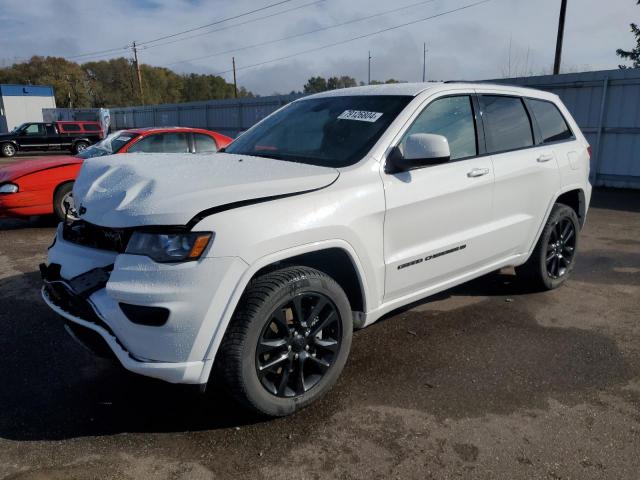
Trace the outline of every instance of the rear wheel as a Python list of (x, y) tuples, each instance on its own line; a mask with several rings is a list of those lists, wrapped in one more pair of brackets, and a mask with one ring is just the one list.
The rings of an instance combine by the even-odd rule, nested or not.
[(56, 189), (53, 200), (53, 205), (54, 213), (59, 220), (63, 221), (67, 218), (72, 219), (76, 219), (77, 217), (75, 209), (72, 190), (73, 188), (73, 182), (68, 182), (61, 185)]
[(531, 256), (525, 264), (516, 268), (516, 273), (535, 288), (548, 290), (556, 288), (566, 281), (574, 267), (580, 229), (578, 217), (573, 209), (563, 204), (555, 204), (547, 221), (541, 235)]
[(16, 150), (15, 146), (11, 143), (3, 143), (0, 148), (0, 151), (4, 157), (11, 157), (15, 156), (16, 152)]
[(288, 267), (259, 276), (250, 282), (232, 319), (216, 357), (215, 375), (238, 401), (253, 411), (270, 416), (285, 416), (312, 403), (326, 393), (338, 378), (346, 362), (350, 348), (353, 328), (351, 308), (343, 290), (331, 277), (315, 269), (304, 267)]
[(73, 152), (77, 154), (85, 150), (89, 147), (89, 143), (85, 141), (79, 141), (74, 144), (73, 148)]

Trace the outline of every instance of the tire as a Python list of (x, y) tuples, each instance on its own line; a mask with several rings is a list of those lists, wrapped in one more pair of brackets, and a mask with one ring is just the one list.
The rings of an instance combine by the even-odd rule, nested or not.
[[(273, 417), (289, 415), (319, 399), (335, 384), (346, 362), (352, 339), (353, 325), (351, 308), (346, 294), (334, 280), (323, 272), (310, 268), (292, 266), (273, 271), (255, 278), (248, 285), (231, 320), (216, 357), (214, 376), (239, 404), (258, 414)], [(306, 324), (297, 318), (296, 310), (302, 313), (301, 318), (308, 320)], [(327, 303), (316, 311), (322, 301)]]
[(16, 147), (11, 143), (6, 142), (8, 143), (3, 143), (0, 147), (0, 153), (1, 153), (3, 157), (14, 157), (16, 154)]
[(517, 276), (522, 278), (531, 288), (538, 290), (549, 290), (557, 288), (565, 282), (574, 268), (576, 255), (579, 242), (580, 226), (576, 212), (571, 208), (563, 204), (558, 203), (554, 205), (536, 246), (527, 262), (515, 269)]
[(73, 201), (72, 194), (73, 182), (68, 182), (58, 186), (54, 194), (53, 201), (53, 208), (55, 216), (61, 221), (65, 221), (65, 218), (70, 218), (74, 219), (78, 217), (71, 211), (73, 208), (73, 204), (71, 204), (71, 208), (68, 216), (66, 214), (66, 209), (64, 204), (70, 200)]
[(73, 146), (73, 153), (77, 154), (83, 151), (90, 146), (88, 142), (84, 141), (77, 141)]

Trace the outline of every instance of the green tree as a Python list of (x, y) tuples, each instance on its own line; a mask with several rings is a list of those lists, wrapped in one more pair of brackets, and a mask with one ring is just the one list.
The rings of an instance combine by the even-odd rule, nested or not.
[(354, 78), (347, 76), (341, 76), (339, 77), (330, 77), (327, 82), (327, 90), (331, 90), (343, 88), (353, 87), (357, 86), (357, 82)]
[[(632, 68), (640, 68), (640, 28), (635, 22), (630, 24), (631, 31), (634, 35), (636, 40), (636, 45), (632, 50), (617, 49), (616, 53), (619, 57), (632, 62)], [(622, 69), (628, 68), (628, 66), (624, 65), (618, 65)], [(636, 4), (640, 5), (640, 0), (638, 0)]]
[(303, 89), (305, 93), (310, 94), (315, 93), (322, 92), (327, 90), (327, 82), (325, 78), (318, 76), (309, 78)]
[[(90, 62), (80, 65), (62, 58), (33, 56), (29, 61), (0, 69), (0, 83), (35, 84), (46, 84), (54, 87), (57, 106), (62, 107), (109, 107), (138, 105), (142, 103), (135, 68), (130, 60), (122, 58)], [(154, 104), (230, 98), (234, 98), (234, 87), (219, 76), (194, 74), (186, 75), (177, 74), (169, 69), (142, 64), (141, 69), (145, 104)], [(238, 97), (249, 97), (254, 95), (243, 87), (238, 87)]]

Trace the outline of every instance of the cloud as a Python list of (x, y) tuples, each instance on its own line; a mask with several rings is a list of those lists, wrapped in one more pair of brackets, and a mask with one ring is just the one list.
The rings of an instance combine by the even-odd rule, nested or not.
[[(433, 79), (475, 79), (500, 77), (507, 73), (510, 57), (512, 74), (540, 73), (549, 71), (553, 62), (559, 5), (556, 0), (500, 0), (378, 35), (254, 68), (243, 67), (326, 45), (468, 4), (475, 0), (438, 0), (391, 14), (278, 43), (266, 43), (273, 40), (410, 4), (418, 0), (405, 0), (401, 3), (384, 0), (327, 0), (318, 4), (278, 16), (157, 48), (141, 49), (141, 61), (159, 66), (255, 44), (262, 46), (172, 66), (178, 72), (219, 73), (230, 69), (232, 55), (237, 58), (239, 84), (259, 94), (300, 90), (310, 75), (350, 75), (364, 82), (367, 76), (367, 51), (372, 51), (372, 78), (382, 80), (389, 78), (411, 81), (420, 80), (422, 73), (422, 43), (428, 43), (428, 78)], [(212, 22), (266, 5), (270, 0), (243, 0), (208, 2), (201, 0), (110, 0), (79, 2), (71, 0), (30, 0), (26, 9), (23, 0), (0, 0), (0, 16), (3, 26), (0, 32), (0, 61), (42, 55), (70, 56), (118, 47), (117, 55), (130, 55), (124, 47), (134, 40), (144, 41)], [(566, 68), (588, 67), (594, 69), (616, 68), (619, 62), (614, 49), (632, 46), (633, 40), (627, 26), (640, 12), (633, 0), (582, 0), (569, 3), (563, 59)], [(305, 4), (312, 0), (294, 0), (286, 4), (210, 28), (215, 29)]]

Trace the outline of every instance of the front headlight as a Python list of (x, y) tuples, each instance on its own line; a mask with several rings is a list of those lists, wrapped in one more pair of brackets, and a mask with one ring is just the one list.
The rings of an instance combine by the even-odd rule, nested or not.
[(11, 183), (7, 183), (0, 186), (0, 194), (15, 193), (17, 193), (19, 189), (17, 185)]
[(125, 253), (137, 255), (144, 255), (149, 257), (155, 261), (164, 263), (198, 260), (213, 238), (213, 233), (205, 232), (165, 233), (167, 234), (140, 232), (134, 232), (127, 245)]

